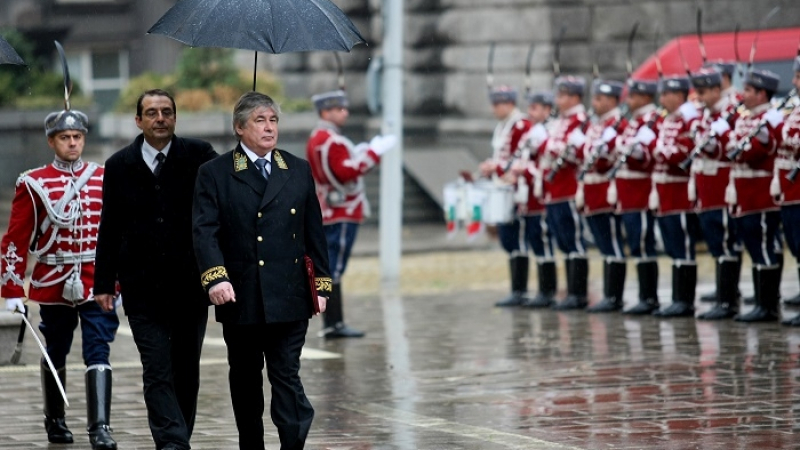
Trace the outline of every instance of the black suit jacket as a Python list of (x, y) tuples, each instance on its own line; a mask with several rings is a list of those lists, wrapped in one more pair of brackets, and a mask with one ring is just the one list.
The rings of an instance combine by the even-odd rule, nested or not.
[(193, 237), (202, 283), (207, 290), (223, 281), (231, 281), (237, 301), (216, 307), (216, 320), (225, 323), (248, 324), (286, 322), (308, 319), (312, 315), (311, 290), (303, 261), (305, 254), (313, 260), (316, 276), (314, 282), (321, 295), (328, 296), (331, 288), (326, 242), (322, 224), (322, 217), (309, 164), (304, 160), (277, 149), (272, 152), (271, 174), (268, 183), (238, 145), (237, 148), (202, 166), (198, 174), (193, 211)]
[(191, 211), (194, 185), (200, 165), (218, 156), (210, 144), (201, 140), (173, 137), (170, 149), (159, 176), (155, 176), (142, 157), (143, 135), (139, 135), (132, 144), (118, 151), (107, 160), (103, 192), (103, 206), (97, 247), (94, 294), (113, 294), (115, 281), (119, 281), (126, 313), (164, 314), (178, 312), (187, 307), (207, 307), (208, 299), (201, 288), (192, 245), (191, 224)]

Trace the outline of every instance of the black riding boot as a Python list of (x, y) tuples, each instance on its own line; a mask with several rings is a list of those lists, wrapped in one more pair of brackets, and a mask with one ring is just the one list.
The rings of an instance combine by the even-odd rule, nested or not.
[(585, 255), (567, 259), (567, 296), (562, 302), (558, 303), (553, 306), (553, 310), (565, 310), (582, 309), (587, 306), (588, 261)]
[(529, 263), (529, 258), (526, 256), (514, 256), (509, 259), (509, 263), (511, 283), (511, 294), (506, 298), (495, 303), (496, 307), (507, 307), (522, 306), (526, 301), (526, 297), (528, 281)]
[(658, 286), (658, 268), (657, 261), (646, 261), (637, 263), (637, 273), (639, 284), (639, 302), (633, 307), (623, 311), (623, 314), (638, 315), (644, 315), (651, 314), (658, 306), (657, 290)]
[(326, 305), (326, 310), (323, 314), (324, 329), (320, 333), (321, 336), (327, 338), (358, 338), (364, 336), (364, 332), (352, 328), (346, 325), (343, 320), (343, 306), (341, 282), (336, 282), (332, 284), (332, 291)]
[[(715, 266), (715, 276), (716, 286), (714, 291), (703, 295), (699, 296), (699, 301), (706, 303), (711, 303), (712, 302), (719, 303), (718, 292), (719, 294), (719, 286), (720, 272), (721, 268), (720, 263), (717, 259)], [(701, 316), (697, 318), (702, 318)]]
[(112, 431), (110, 427), (110, 414), (112, 383), (112, 371), (110, 366), (104, 365), (97, 365), (89, 367), (85, 373), (87, 408), (87, 429), (92, 449), (117, 449), (117, 445), (110, 435)]
[(533, 308), (550, 307), (553, 305), (557, 286), (557, 276), (556, 265), (554, 261), (537, 262), (537, 269), (539, 288), (539, 292), (533, 297), (527, 299), (523, 306)]
[(753, 275), (755, 290), (755, 306), (749, 313), (742, 315), (737, 315), (734, 320), (742, 322), (761, 322), (774, 321), (778, 320), (779, 316), (778, 304), (780, 299), (779, 294), (780, 267), (767, 268), (763, 267), (753, 267)]
[[(68, 428), (65, 422), (65, 405), (57, 384), (46, 362), (42, 359), (40, 368), (44, 405), (44, 424), (48, 437), (48, 441), (52, 443), (73, 443), (73, 434)], [(57, 374), (63, 387), (66, 381), (66, 369), (63, 367), (57, 370)]]
[(653, 312), (653, 316), (664, 317), (678, 317), (693, 316), (697, 274), (697, 268), (696, 264), (687, 264), (683, 265), (673, 265), (672, 270), (672, 304), (663, 310), (657, 310)]
[(623, 306), (623, 295), (626, 270), (626, 262), (622, 261), (614, 261), (606, 260), (604, 263), (604, 298), (598, 303), (593, 306), (588, 308), (587, 312), (593, 313), (610, 312), (619, 311)]
[(698, 316), (698, 319), (707, 320), (718, 320), (730, 318), (736, 315), (738, 308), (738, 283), (740, 263), (738, 261), (726, 260), (717, 261), (717, 270), (716, 291), (719, 295), (716, 305), (710, 310)]

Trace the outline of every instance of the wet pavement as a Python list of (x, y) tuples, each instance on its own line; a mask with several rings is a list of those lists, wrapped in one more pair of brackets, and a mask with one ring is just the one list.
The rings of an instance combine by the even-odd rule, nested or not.
[[(745, 325), (731, 321), (703, 322), (688, 318), (664, 319), (542, 310), (505, 310), (491, 306), (508, 289), (506, 256), (490, 241), (468, 244), (443, 240), (439, 227), (428, 230), (411, 230), (402, 265), (402, 279), (398, 289), (381, 289), (374, 231), (364, 230), (344, 282), (347, 322), (368, 332), (362, 340), (326, 341), (316, 336), (321, 320), (312, 319), (300, 374), (317, 415), (306, 448), (336, 450), (489, 449), (800, 449), (800, 337), (800, 330), (773, 323)], [(86, 423), (78, 333), (68, 363), (68, 422), (77, 438), (73, 445), (47, 445), (42, 423), (37, 350), (32, 339), (26, 340), (22, 366), (0, 366), (0, 449), (89, 449), (88, 440), (81, 431)], [(198, 417), (192, 445), (196, 449), (237, 449), (237, 436), (230, 405), (224, 346), (219, 325), (209, 325), (204, 351)], [(120, 449), (153, 449), (142, 398), (141, 367), (125, 320), (111, 351), (114, 370), (112, 425)], [(713, 268), (709, 256), (701, 254), (698, 294), (712, 290)], [(796, 295), (799, 286), (794, 260), (787, 256), (782, 293)], [(591, 252), (590, 293), (595, 301), (600, 293), (600, 258)], [(661, 259), (659, 285), (662, 302), (669, 298), (669, 261)], [(625, 299), (634, 303), (637, 290), (635, 270), (630, 266)], [(267, 418), (267, 448), (279, 449), (277, 434)], [(745, 296), (752, 293), (747, 261), (740, 285)], [(537, 286), (533, 268), (530, 287)], [(710, 305), (697, 303), (701, 311)]]

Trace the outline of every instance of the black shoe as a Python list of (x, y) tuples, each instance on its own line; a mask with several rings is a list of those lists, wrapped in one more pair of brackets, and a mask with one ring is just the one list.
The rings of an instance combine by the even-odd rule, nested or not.
[(48, 442), (53, 443), (63, 443), (61, 444), (73, 443), (73, 434), (68, 428), (65, 422), (65, 418), (53, 418), (45, 417), (44, 424), (48, 438)]
[(712, 293), (705, 294), (700, 296), (699, 299), (701, 302), (708, 303), (716, 302), (718, 297), (716, 292), (710, 292)]
[(800, 313), (792, 318), (781, 321), (781, 324), (787, 326), (796, 327), (800, 327)]
[(587, 304), (587, 299), (584, 297), (580, 297), (573, 295), (568, 295), (564, 300), (559, 303), (554, 304), (552, 307), (553, 310), (563, 311), (570, 310), (582, 309), (586, 308)]
[(100, 425), (88, 431), (90, 442), (93, 450), (113, 450), (117, 449), (117, 445), (110, 434), (112, 431), (108, 425)]
[(357, 330), (348, 326), (342, 322), (340, 322), (331, 327), (329, 327), (322, 330), (321, 336), (327, 339), (346, 338), (359, 338), (364, 336), (366, 334), (364, 332)]
[(622, 311), (623, 314), (630, 315), (650, 315), (653, 311), (657, 309), (657, 305), (653, 303), (646, 301), (640, 300), (636, 305), (628, 309)]
[(587, 313), (598, 313), (613, 312), (618, 311), (622, 309), (622, 304), (613, 298), (605, 298), (596, 304), (586, 309)]
[(789, 298), (783, 300), (784, 305), (789, 306), (800, 306), (800, 294), (797, 295), (797, 296)]
[(719, 303), (710, 310), (704, 313), (697, 316), (698, 319), (705, 320), (719, 320), (731, 318), (737, 314), (736, 310), (730, 308), (726, 305), (720, 304)]
[(523, 292), (514, 292), (504, 299), (497, 302), (495, 304), (496, 307), (514, 307), (523, 306), (526, 300), (525, 296)]
[(686, 317), (694, 315), (694, 310), (693, 306), (686, 302), (676, 301), (666, 308), (662, 310), (655, 310), (653, 313), (654, 316), (661, 317)]
[(552, 295), (547, 295), (542, 293), (538, 293), (535, 297), (526, 299), (522, 306), (528, 308), (548, 308), (552, 307), (555, 301)]
[(734, 320), (738, 322), (764, 322), (777, 321), (779, 317), (772, 312), (767, 309), (757, 305), (748, 313), (743, 315), (739, 314), (734, 317)]

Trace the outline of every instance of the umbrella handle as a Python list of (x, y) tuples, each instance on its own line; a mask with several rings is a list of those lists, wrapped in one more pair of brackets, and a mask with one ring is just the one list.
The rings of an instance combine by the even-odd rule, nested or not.
[(256, 85), (257, 63), (257, 56), (258, 52), (256, 51), (255, 50), (254, 61), (253, 80), (253, 89), (252, 89), (255, 93), (256, 89)]

